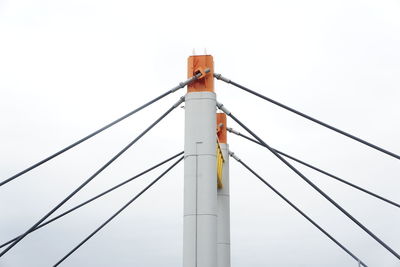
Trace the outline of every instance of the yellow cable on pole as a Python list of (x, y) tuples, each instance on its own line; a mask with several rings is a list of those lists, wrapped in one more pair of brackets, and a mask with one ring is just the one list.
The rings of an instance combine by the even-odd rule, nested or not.
[(220, 145), (217, 139), (217, 154), (216, 152), (217, 158), (217, 184), (218, 188), (222, 188), (223, 186), (222, 176), (223, 170), (223, 166), (225, 161), (222, 153)]

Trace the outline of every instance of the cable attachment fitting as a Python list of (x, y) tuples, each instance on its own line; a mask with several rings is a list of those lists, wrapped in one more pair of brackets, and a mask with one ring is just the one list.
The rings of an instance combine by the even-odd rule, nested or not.
[(209, 68), (204, 69), (200, 67), (199, 69), (198, 67), (195, 71), (195, 76), (193, 76), (197, 78), (195, 79), (201, 79), (205, 78), (205, 77), (209, 72), (210, 74), (211, 69)]
[(232, 128), (230, 127), (228, 127), (227, 130), (228, 132), (238, 135), (240, 135), (240, 133)]
[(184, 96), (180, 97), (180, 99), (172, 106), (175, 108), (179, 106), (179, 105), (185, 101), (185, 96)]
[(231, 83), (231, 80), (224, 77), (220, 74), (216, 73), (214, 73), (214, 77), (219, 80), (221, 80), (227, 83)]
[(196, 80), (200, 78), (205, 75), (211, 71), (210, 68), (207, 68), (203, 71), (199, 71), (201, 72), (196, 73), (196, 75), (195, 75), (183, 82), (180, 82), (179, 85), (178, 85), (170, 90), (171, 94), (172, 93), (180, 89), (181, 89), (190, 84)]
[(227, 115), (229, 116), (231, 113), (228, 109), (225, 108), (223, 104), (217, 101), (216, 104), (217, 107)]
[(233, 158), (239, 162), (241, 161), (236, 155), (234, 152), (230, 151), (229, 150), (229, 155)]

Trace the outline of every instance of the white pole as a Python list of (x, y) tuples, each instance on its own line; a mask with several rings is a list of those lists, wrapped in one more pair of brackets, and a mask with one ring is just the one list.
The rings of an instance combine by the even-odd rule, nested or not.
[(229, 178), (229, 145), (221, 142), (220, 146), (225, 161), (223, 166), (222, 181), (223, 185), (221, 189), (220, 187), (217, 192), (218, 213), (217, 222), (217, 247), (218, 267), (231, 267), (230, 244), (230, 201)]
[[(216, 154), (216, 96), (213, 90), (202, 90), (202, 86), (209, 83), (200, 84), (198, 91), (190, 91), (186, 94), (185, 101), (185, 146), (184, 189), (184, 212), (183, 255), (183, 267), (217, 267), (217, 187)], [(193, 62), (198, 65), (198, 58), (196, 56), (189, 58), (189, 65)], [(190, 70), (189, 76), (194, 75)], [(209, 77), (213, 78), (212, 73)]]

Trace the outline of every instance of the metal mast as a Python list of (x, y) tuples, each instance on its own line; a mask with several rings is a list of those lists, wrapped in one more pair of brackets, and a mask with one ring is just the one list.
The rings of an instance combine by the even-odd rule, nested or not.
[[(188, 86), (188, 91), (185, 97), (185, 147), (184, 186), (183, 263), (183, 267), (217, 267), (217, 184), (216, 149), (216, 96), (214, 92), (213, 59), (211, 55), (202, 55), (198, 56), (190, 56), (188, 60), (188, 77), (191, 77), (199, 73), (203, 73), (199, 78)], [(210, 68), (209, 74), (205, 71)]]
[[(219, 147), (223, 158), (223, 163), (216, 166), (222, 168), (217, 171), (218, 179), (217, 202), (218, 207), (217, 226), (217, 257), (218, 267), (231, 267), (230, 260), (230, 201), (229, 178), (229, 147), (227, 141), (227, 119), (225, 113), (216, 113), (217, 127), (217, 134), (219, 143)], [(217, 158), (218, 156), (218, 149), (217, 151)]]

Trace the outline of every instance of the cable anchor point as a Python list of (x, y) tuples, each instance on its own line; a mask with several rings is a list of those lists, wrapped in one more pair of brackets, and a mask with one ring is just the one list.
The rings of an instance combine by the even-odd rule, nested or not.
[(229, 155), (236, 160), (240, 162), (241, 161), (240, 158), (237, 157), (235, 153), (229, 150)]
[(216, 104), (217, 107), (227, 115), (229, 115), (227, 116), (231, 115), (231, 112), (226, 108), (225, 107), (223, 104), (217, 101)]
[(214, 77), (219, 80), (221, 80), (227, 83), (231, 83), (231, 80), (225, 77), (220, 74), (216, 73), (214, 73)]

